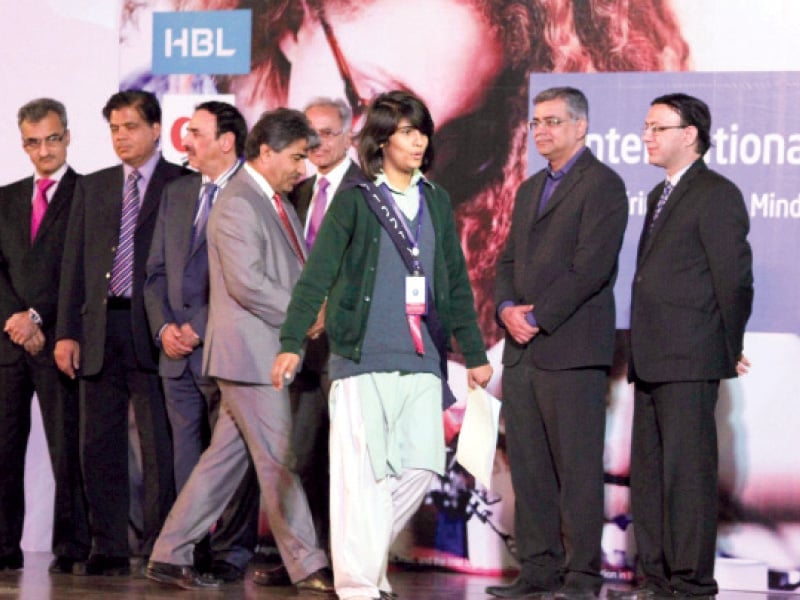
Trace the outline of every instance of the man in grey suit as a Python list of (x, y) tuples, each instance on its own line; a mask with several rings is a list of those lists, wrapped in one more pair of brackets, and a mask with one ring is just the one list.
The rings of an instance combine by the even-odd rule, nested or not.
[[(162, 378), (172, 435), (176, 492), (180, 492), (208, 442), (219, 412), (219, 389), (214, 379), (202, 374), (202, 358), (208, 313), (209, 291), (208, 256), (206, 240), (206, 222), (213, 202), (242, 164), (247, 128), (244, 118), (234, 106), (224, 102), (210, 101), (197, 106), (182, 140), (190, 163), (199, 173), (179, 178), (167, 185), (163, 193), (147, 265), (147, 279), (144, 290), (147, 313), (156, 344), (160, 347), (159, 372)], [(213, 559), (209, 568), (214, 575), (226, 581), (233, 581), (242, 577), (256, 544), (259, 495), (255, 473), (251, 468), (211, 537), (210, 554), (205, 543), (195, 560)]]
[(521, 575), (511, 586), (489, 586), (487, 593), (504, 598), (532, 597), (557, 592), (568, 597), (595, 597), (601, 589), (601, 539), (603, 523), (603, 453), (607, 375), (612, 359), (615, 334), (615, 308), (613, 292), (618, 256), (627, 220), (627, 197), (622, 179), (584, 147), (588, 123), (588, 103), (582, 92), (573, 88), (554, 88), (537, 93), (530, 127), (538, 152), (548, 160), (548, 166), (521, 184), (516, 197), (508, 241), (497, 267), (496, 292), (498, 318), (506, 331), (503, 359), (503, 408), (512, 481), (515, 493), (515, 529)]
[(245, 150), (246, 162), (224, 189), (208, 221), (210, 288), (209, 317), (204, 345), (204, 373), (217, 379), (221, 392), (221, 409), (208, 450), (201, 457), (169, 515), (153, 551), (146, 575), (151, 579), (189, 589), (216, 587), (219, 581), (198, 573), (192, 565), (192, 551), (233, 495), (248, 468), (248, 452), (255, 464), (268, 520), (291, 579), (299, 589), (330, 593), (334, 592), (326, 555), (318, 546), (308, 502), (297, 475), (292, 471), (294, 458), (290, 445), (291, 415), (288, 391), (275, 389), (270, 383), (271, 360), (279, 349), (278, 335), (292, 291), (306, 258), (298, 216), (283, 197), (303, 176), (308, 149), (318, 140), (303, 114), (285, 108), (263, 114), (248, 137)]

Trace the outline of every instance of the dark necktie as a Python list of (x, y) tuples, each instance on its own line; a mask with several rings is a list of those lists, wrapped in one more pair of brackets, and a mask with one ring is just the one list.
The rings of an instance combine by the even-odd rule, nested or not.
[(129, 174), (125, 184), (121, 219), (119, 240), (111, 274), (110, 289), (112, 295), (130, 297), (133, 277), (134, 237), (140, 202), (139, 198), (138, 181), (142, 176), (136, 169)]
[(669, 196), (673, 188), (673, 186), (668, 179), (665, 183), (663, 190), (656, 205), (649, 227), (648, 233), (652, 232), (655, 223), (663, 208), (666, 203)]
[(318, 183), (318, 191), (314, 202), (314, 206), (309, 224), (306, 242), (307, 248), (310, 250), (315, 240), (325, 214), (327, 205), (327, 189), (329, 182), (325, 177), (321, 177)]
[(32, 244), (35, 238), (48, 207), (46, 192), (56, 183), (53, 179), (41, 178), (36, 183), (36, 193), (33, 200), (31, 221), (30, 228), (30, 236)]
[(305, 260), (300, 244), (286, 212), (279, 194), (275, 193), (273, 197), (278, 214), (290, 238), (293, 248), (301, 263), (304, 264)]
[(212, 206), (215, 194), (218, 188), (216, 184), (210, 182), (203, 185), (200, 193), (199, 204), (196, 217), (193, 225), (191, 251), (193, 253), (203, 241), (205, 229), (210, 211)]

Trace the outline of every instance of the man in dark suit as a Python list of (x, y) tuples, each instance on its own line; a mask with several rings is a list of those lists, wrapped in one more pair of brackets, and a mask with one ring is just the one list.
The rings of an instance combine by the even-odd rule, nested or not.
[(570, 597), (595, 596), (601, 588), (601, 538), (603, 522), (603, 453), (607, 375), (612, 360), (615, 326), (614, 284), (618, 257), (627, 220), (627, 197), (620, 177), (597, 160), (585, 145), (589, 108), (584, 94), (573, 88), (552, 88), (537, 94), (530, 126), (538, 152), (548, 160), (548, 166), (524, 182), (517, 192), (508, 241), (497, 267), (496, 287), (497, 315), (506, 331), (502, 390), (507, 446), (515, 497), (515, 536), (521, 571), (517, 580), (508, 586), (489, 586), (487, 592), (498, 597), (515, 598), (558, 592)]
[(24, 105), (17, 114), (23, 145), (34, 167), (35, 174), (0, 189), (0, 319), (4, 324), (5, 335), (0, 336), (0, 495), (0, 570), (23, 568), (23, 557), (20, 547), (25, 512), (24, 491), (24, 465), (30, 426), (31, 403), (34, 391), (38, 398), (54, 476), (55, 490), (52, 550), (55, 557), (50, 566), (51, 572), (71, 572), (75, 563), (85, 560), (89, 552), (88, 524), (82, 490), (78, 449), (78, 398), (75, 384), (59, 372), (53, 359), (59, 274), (72, 194), (78, 176), (66, 162), (70, 136), (64, 104), (52, 99), (40, 98)]
[(109, 124), (114, 149), (123, 164), (87, 175), (78, 182), (72, 204), (62, 266), (55, 353), (58, 366), (68, 377), (80, 377), (81, 457), (92, 538), (91, 554), (84, 570), (87, 575), (129, 573), (128, 520), (130, 497), (128, 473), (128, 405), (132, 405), (141, 447), (143, 482), (143, 524), (141, 552), (148, 554), (174, 498), (171, 445), (168, 423), (157, 370), (157, 350), (148, 327), (143, 298), (145, 268), (163, 186), (186, 171), (163, 160), (157, 150), (161, 129), (161, 111), (156, 97), (148, 92), (133, 90), (113, 94), (102, 111)]
[[(215, 199), (241, 165), (247, 131), (245, 119), (234, 106), (223, 102), (211, 101), (198, 105), (187, 127), (183, 142), (191, 166), (200, 172), (173, 180), (164, 189), (147, 266), (147, 279), (144, 292), (147, 314), (154, 337), (161, 350), (159, 366), (171, 428), (176, 492), (180, 492), (208, 442), (219, 412), (219, 388), (215, 380), (202, 374), (202, 356), (208, 315), (209, 283), (206, 221)], [(242, 577), (257, 541), (259, 494), (255, 473), (251, 470), (211, 537), (211, 572), (225, 581), (234, 581)]]
[(750, 223), (741, 192), (733, 183), (708, 168), (701, 158), (710, 146), (710, 112), (705, 102), (684, 94), (672, 94), (655, 99), (646, 118), (643, 137), (651, 164), (664, 168), (667, 178), (649, 193), (647, 214), (638, 249), (637, 266), (632, 289), (630, 378), (636, 384), (631, 463), (631, 500), (640, 574), (645, 580), (641, 595), (713, 596), (718, 590), (713, 574), (715, 553), (717, 512), (717, 445), (715, 411), (720, 379), (736, 376), (753, 297), (752, 257), (747, 238)]
[[(297, 459), (297, 470), (307, 494), (319, 537), (323, 545), (327, 545), (329, 512), (328, 467), (328, 396), (330, 388), (327, 367), (329, 353), (327, 337), (322, 330), (322, 320), (310, 334), (302, 368), (290, 388), (293, 413), (293, 446)], [(317, 98), (306, 106), (304, 113), (320, 139), (320, 144), (309, 151), (309, 160), (316, 168), (316, 174), (300, 183), (289, 196), (304, 227), (306, 245), (310, 251), (322, 220), (342, 181), (360, 174), (360, 168), (346, 155), (352, 144), (351, 126), (352, 112), (348, 104), (340, 99)]]
[(278, 335), (293, 287), (306, 260), (299, 220), (284, 197), (304, 173), (307, 148), (317, 137), (302, 114), (285, 108), (263, 114), (247, 138), (244, 165), (226, 186), (211, 213), (208, 224), (209, 275), (210, 285), (209, 316), (204, 344), (204, 373), (217, 379), (221, 392), (221, 408), (210, 443), (177, 499), (154, 548), (146, 573), (150, 579), (188, 589), (217, 587), (217, 580), (199, 574), (193, 566), (193, 549), (220, 514), (241, 483), (252, 458), (258, 476), (266, 515), (291, 579), (301, 591), (333, 592), (326, 554), (319, 548), (305, 493), (293, 467), (291, 446), (291, 414), (288, 392), (271, 386), (269, 357), (274, 357), (279, 347)]

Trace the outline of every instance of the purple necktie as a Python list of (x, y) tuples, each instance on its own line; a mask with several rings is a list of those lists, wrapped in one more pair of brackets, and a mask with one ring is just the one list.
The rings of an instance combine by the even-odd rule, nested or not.
[(324, 177), (320, 177), (318, 185), (318, 191), (314, 202), (314, 206), (309, 224), (306, 240), (307, 248), (310, 250), (315, 240), (325, 214), (327, 206), (327, 188), (330, 182)]
[(130, 297), (133, 279), (134, 236), (139, 210), (139, 198), (138, 181), (141, 175), (136, 169), (129, 174), (125, 184), (118, 245), (112, 268), (110, 286), (111, 295), (118, 296)]
[(40, 178), (36, 183), (36, 193), (33, 200), (31, 221), (30, 228), (31, 244), (35, 238), (48, 207), (48, 203), (46, 193), (56, 182), (53, 180), (45, 178)]

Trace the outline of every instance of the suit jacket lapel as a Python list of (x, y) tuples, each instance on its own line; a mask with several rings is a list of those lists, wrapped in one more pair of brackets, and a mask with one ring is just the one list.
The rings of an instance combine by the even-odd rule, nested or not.
[(161, 192), (164, 186), (160, 184), (163, 178), (164, 159), (160, 157), (149, 182), (139, 211), (136, 228), (138, 229), (148, 218), (151, 213), (156, 210), (159, 204)]
[[(37, 235), (37, 240), (45, 235), (47, 231), (57, 219), (60, 213), (68, 207), (74, 190), (74, 181), (77, 174), (69, 167), (61, 179), (49, 204), (39, 228)], [(28, 220), (30, 222), (30, 214)]]
[(542, 169), (534, 178), (532, 185), (531, 195), (528, 200), (530, 204), (526, 214), (527, 223), (524, 231), (530, 231), (533, 227), (534, 223), (541, 217), (538, 213), (538, 209), (544, 186), (547, 177), (546, 172)]
[(664, 187), (664, 182), (658, 185), (648, 196), (648, 209), (639, 246), (639, 256), (636, 264), (641, 264), (649, 253), (655, 240), (675, 209), (681, 202), (690, 188), (691, 182), (695, 177), (706, 165), (699, 159), (686, 171), (670, 194), (650, 232), (649, 230), (653, 212)]
[[(543, 218), (556, 208), (560, 204), (563, 199), (568, 197), (578, 181), (580, 181), (582, 172), (586, 167), (587, 162), (593, 156), (587, 148), (582, 151), (583, 153), (577, 160), (553, 192), (541, 214), (537, 215), (537, 221)], [(538, 188), (538, 194), (536, 197), (536, 210), (538, 210), (541, 195), (547, 176), (546, 171), (543, 169), (542, 174), (541, 187)]]
[(205, 229), (202, 233), (202, 240), (193, 247), (192, 241), (194, 226), (194, 220), (197, 212), (200, 190), (202, 186), (202, 179), (199, 175), (191, 183), (188, 187), (187, 199), (192, 197), (193, 201), (179, 202), (179, 209), (180, 213), (178, 221), (180, 225), (180, 245), (179, 249), (182, 255), (187, 256), (187, 261), (199, 251), (206, 248), (206, 244)]

